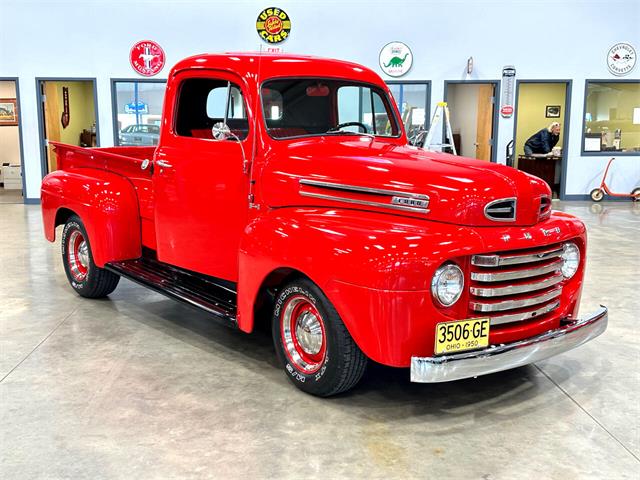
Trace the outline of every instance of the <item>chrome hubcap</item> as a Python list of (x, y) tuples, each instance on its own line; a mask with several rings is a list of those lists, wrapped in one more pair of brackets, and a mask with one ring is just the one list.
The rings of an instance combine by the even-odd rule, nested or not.
[(89, 257), (88, 245), (82, 234), (79, 230), (75, 230), (68, 236), (67, 251), (69, 268), (74, 280), (80, 282), (84, 281), (88, 272), (90, 262)]
[(282, 340), (286, 356), (296, 368), (307, 374), (314, 373), (322, 367), (326, 354), (326, 346), (325, 335), (322, 317), (316, 308), (305, 295), (296, 295), (287, 301), (282, 311), (280, 318)]
[(78, 248), (78, 259), (81, 265), (86, 268), (89, 264), (88, 246), (86, 242), (86, 241), (83, 240), (80, 244)]
[(323, 339), (322, 328), (316, 315), (310, 312), (305, 312), (299, 316), (296, 322), (296, 334), (297, 340), (302, 350), (309, 354), (314, 355), (319, 353), (321, 349)]

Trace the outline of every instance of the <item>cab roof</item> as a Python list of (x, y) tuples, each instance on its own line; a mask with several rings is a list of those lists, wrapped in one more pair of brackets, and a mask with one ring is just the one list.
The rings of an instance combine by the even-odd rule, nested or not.
[(278, 53), (254, 52), (229, 52), (216, 54), (202, 54), (189, 57), (182, 60), (175, 65), (170, 74), (172, 76), (181, 71), (192, 69), (216, 69), (235, 73), (242, 77), (252, 74), (259, 78), (259, 82), (272, 78), (295, 77), (329, 77), (350, 79), (368, 83), (383, 84), (379, 76), (369, 68), (355, 63), (339, 60), (313, 56)]

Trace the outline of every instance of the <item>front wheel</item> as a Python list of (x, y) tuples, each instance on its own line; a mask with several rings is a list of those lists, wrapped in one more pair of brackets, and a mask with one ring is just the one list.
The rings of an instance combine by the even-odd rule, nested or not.
[(364, 373), (367, 361), (366, 357), (353, 340), (335, 309), (320, 289), (309, 280), (301, 279), (289, 284), (281, 290), (276, 300), (272, 322), (272, 333), (276, 351), (289, 379), (300, 389), (313, 395), (326, 397), (346, 391), (356, 385)]
[(119, 281), (119, 276), (107, 270), (100, 268), (94, 263), (89, 240), (82, 222), (79, 217), (74, 215), (70, 217), (64, 227), (62, 235), (62, 260), (68, 280), (73, 289), (81, 296), (89, 298), (99, 298), (107, 296), (114, 291)]
[(590, 192), (590, 196), (593, 201), (596, 202), (601, 202), (604, 197), (604, 192), (601, 188), (596, 188)]
[(639, 201), (640, 203), (640, 187), (633, 189), (631, 193), (632, 199), (634, 201)]

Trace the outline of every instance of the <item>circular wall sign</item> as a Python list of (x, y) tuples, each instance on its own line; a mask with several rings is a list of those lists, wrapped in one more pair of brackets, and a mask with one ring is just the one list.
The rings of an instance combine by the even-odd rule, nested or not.
[(146, 76), (153, 76), (159, 73), (165, 65), (165, 53), (158, 43), (148, 40), (140, 41), (133, 45), (130, 52), (130, 63), (134, 70), (141, 75)]
[(256, 22), (256, 29), (261, 38), (267, 43), (274, 44), (282, 42), (289, 37), (291, 28), (291, 22), (289, 17), (286, 12), (279, 8), (271, 7), (260, 12)]
[(405, 75), (410, 69), (412, 65), (413, 59), (412, 53), (409, 47), (405, 44), (401, 42), (392, 42), (385, 45), (380, 52), (379, 57), (379, 65), (383, 72), (392, 77), (399, 77)]
[(635, 66), (637, 58), (635, 49), (630, 43), (618, 43), (611, 47), (607, 55), (607, 63), (609, 70), (613, 75), (622, 76), (631, 72)]

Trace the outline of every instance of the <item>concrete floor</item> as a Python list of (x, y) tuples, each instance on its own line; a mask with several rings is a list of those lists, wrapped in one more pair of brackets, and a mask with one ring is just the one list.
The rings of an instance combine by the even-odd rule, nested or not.
[(555, 204), (585, 220), (590, 234), (588, 272), (582, 303), (584, 313), (603, 303), (610, 307), (610, 327), (602, 337), (574, 351), (536, 365), (466, 381), (434, 385), (410, 384), (407, 371), (373, 366), (353, 392), (333, 399), (315, 399), (296, 390), (277, 366), (270, 338), (266, 333), (246, 335), (218, 325), (194, 311), (125, 280), (108, 300), (90, 301), (78, 297), (67, 284), (57, 246), (43, 240), (39, 206), (0, 205), (0, 279), (0, 477), (4, 479), (47, 478), (319, 478), (576, 479), (639, 479), (640, 465), (640, 337), (638, 328), (640, 253), (640, 204)]
[(0, 187), (0, 204), (6, 204), (10, 203), (15, 204), (23, 204), (24, 199), (23, 198), (21, 190), (11, 189), (5, 189), (4, 187)]

